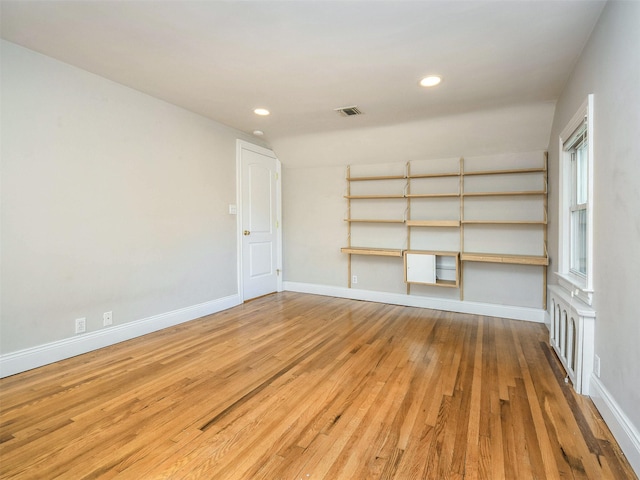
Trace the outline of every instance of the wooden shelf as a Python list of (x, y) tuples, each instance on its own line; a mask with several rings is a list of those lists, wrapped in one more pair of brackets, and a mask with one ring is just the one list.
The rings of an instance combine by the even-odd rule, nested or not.
[(453, 197), (460, 197), (460, 193), (422, 193), (424, 194), (419, 193), (417, 194), (406, 194), (406, 198), (432, 198)]
[(458, 288), (458, 284), (456, 281), (448, 280), (437, 279), (435, 285), (436, 286), (441, 287)]
[(396, 219), (345, 219), (346, 222), (357, 223), (384, 223), (401, 224), (405, 222), (403, 219), (398, 220)]
[(407, 220), (406, 222), (407, 226), (412, 227), (460, 227), (460, 220)]
[(428, 254), (441, 256), (458, 257), (461, 253), (457, 251), (452, 251), (430, 250), (421, 250), (415, 249), (417, 250), (406, 250), (403, 252), (410, 254)]
[(464, 224), (487, 225), (545, 225), (548, 223), (544, 220), (531, 221), (517, 220), (464, 220), (460, 223)]
[(465, 171), (463, 175), (465, 176), (482, 175), (491, 175), (514, 174), (541, 173), (547, 171), (543, 166), (538, 168), (518, 169), (489, 170), (479, 171)]
[(460, 257), (462, 261), (511, 264), (529, 265), (540, 266), (547, 266), (549, 262), (548, 256), (517, 255), (509, 254), (474, 253), (467, 252), (463, 252)]
[(394, 195), (345, 195), (344, 198), (351, 199), (403, 199), (406, 197), (402, 194), (396, 194)]
[(480, 196), (512, 196), (535, 195), (545, 195), (548, 193), (543, 190), (541, 191), (517, 191), (495, 192), (465, 192), (461, 195), (465, 197)]
[(369, 247), (342, 247), (340, 252), (345, 253), (359, 255), (385, 256), (392, 257), (403, 257), (403, 249), (392, 249)]
[(367, 181), (388, 180), (400, 180), (408, 178), (403, 175), (391, 175), (389, 176), (375, 176), (353, 177), (347, 177), (346, 181)]
[(460, 172), (449, 172), (447, 173), (438, 173), (416, 174), (412, 174), (407, 177), (411, 179), (430, 178), (451, 177), (460, 176)]

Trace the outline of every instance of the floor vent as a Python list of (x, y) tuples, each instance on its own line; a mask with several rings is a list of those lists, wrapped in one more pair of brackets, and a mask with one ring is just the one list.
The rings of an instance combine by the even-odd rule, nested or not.
[(345, 117), (359, 115), (363, 114), (362, 113), (362, 112), (358, 107), (354, 105), (355, 106), (341, 107), (334, 110)]

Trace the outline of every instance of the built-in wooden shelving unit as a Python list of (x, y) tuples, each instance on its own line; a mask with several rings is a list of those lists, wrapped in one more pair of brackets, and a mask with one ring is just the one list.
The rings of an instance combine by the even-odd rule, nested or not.
[[(492, 263), (543, 267), (543, 291), (546, 292), (546, 268), (549, 263), (547, 252), (547, 161), (545, 153), (541, 166), (526, 168), (501, 168), (466, 171), (464, 159), (459, 159), (459, 171), (429, 172), (412, 172), (412, 162), (406, 164), (402, 175), (374, 175), (352, 176), (350, 166), (347, 170), (347, 189), (348, 213), (345, 219), (349, 226), (348, 243), (341, 251), (349, 255), (349, 287), (351, 287), (351, 255), (361, 255), (404, 258), (406, 293), (411, 293), (411, 284), (420, 283), (426, 285), (460, 288), (460, 299), (464, 300), (463, 287), (463, 263), (468, 262)], [(505, 234), (505, 229), (524, 232), (532, 231), (543, 232), (543, 241), (538, 254), (524, 253), (515, 253), (519, 245), (512, 246), (505, 252), (492, 250), (492, 245), (485, 251), (466, 251), (467, 236), (473, 236), (478, 229), (483, 229), (485, 238), (487, 229), (495, 231), (496, 239)], [(363, 245), (353, 246), (351, 242), (352, 228), (360, 224), (397, 224), (406, 229), (406, 240), (404, 245), (398, 245), (394, 248), (381, 248)], [(352, 201), (377, 201), (406, 201), (406, 207), (403, 218), (351, 218)], [(438, 235), (445, 231), (459, 231), (459, 243), (447, 250), (412, 248), (412, 236), (415, 229), (432, 229), (428, 235)], [(426, 282), (414, 281), (416, 265), (431, 264), (431, 256), (435, 260), (449, 262), (454, 279), (439, 278), (435, 268), (435, 277)], [(351, 189), (352, 182), (376, 182), (377, 186), (389, 182), (396, 182), (397, 188), (383, 189), (379, 192), (353, 193)], [(416, 207), (421, 206), (420, 212), (425, 212), (424, 202), (439, 202), (455, 202), (450, 210), (456, 214), (415, 214)], [(542, 198), (539, 215), (519, 217), (519, 198), (524, 199)], [(473, 202), (496, 202), (487, 217), (496, 218), (484, 218), (484, 211)], [(408, 275), (407, 255), (414, 270)], [(490, 177), (486, 181), (472, 182), (473, 178)], [(539, 200), (533, 200), (537, 206)]]

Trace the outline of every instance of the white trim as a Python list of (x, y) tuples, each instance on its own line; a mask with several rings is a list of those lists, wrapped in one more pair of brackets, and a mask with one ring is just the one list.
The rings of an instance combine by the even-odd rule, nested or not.
[[(580, 299), (591, 305), (593, 294), (593, 222), (594, 188), (593, 181), (594, 169), (593, 165), (594, 159), (593, 147), (594, 143), (594, 94), (589, 94), (586, 99), (559, 135), (559, 180), (558, 245), (558, 269), (556, 273), (563, 281), (563, 287), (568, 288), (569, 291), (580, 290), (578, 294)], [(568, 211), (571, 204), (571, 189), (567, 187), (567, 177), (571, 177), (571, 166), (568, 160), (569, 155), (564, 149), (564, 144), (587, 117), (587, 145), (588, 151), (587, 170), (587, 221), (586, 244), (587, 265), (586, 280), (570, 274), (569, 244), (570, 240), (570, 219)]]
[(588, 109), (592, 106), (592, 102), (593, 94), (589, 94), (586, 99), (559, 135), (562, 140), (564, 144), (570, 137), (584, 121), (585, 115)]
[(242, 147), (246, 142), (238, 139), (236, 142), (236, 203), (237, 207), (236, 216), (236, 248), (237, 290), (240, 302), (244, 301), (242, 285), (243, 278), (242, 269), (243, 265), (242, 260), (242, 193), (241, 185), (242, 179), (242, 153), (241, 155)]
[(594, 368), (595, 328), (596, 314), (595, 310), (558, 285), (548, 285), (547, 301), (551, 320), (549, 342), (556, 353), (573, 385), (574, 390), (579, 394), (590, 395), (590, 381)]
[(637, 475), (640, 476), (640, 433), (623, 411), (610, 393), (603, 385), (598, 377), (592, 375), (590, 382), (590, 396), (622, 450)]
[(543, 323), (545, 316), (545, 310), (533, 308), (444, 299), (438, 298), (355, 289), (351, 288), (286, 281), (283, 288), (288, 291), (321, 295), (399, 305), (462, 313), (481, 315)]
[(283, 292), (283, 280), (284, 276), (283, 269), (283, 236), (282, 213), (282, 172), (281, 163), (277, 157), (276, 159), (276, 168), (278, 177), (277, 181), (276, 202), (278, 227), (277, 228), (277, 234), (278, 248), (276, 253), (277, 255), (277, 268), (279, 269), (280, 273), (277, 278), (277, 292)]
[(554, 272), (558, 279), (559, 286), (569, 295), (573, 292), (576, 297), (587, 305), (592, 305), (592, 298), (593, 290), (587, 289), (585, 280), (571, 274), (565, 274), (558, 272)]
[(277, 237), (276, 267), (281, 272), (277, 279), (277, 292), (283, 291), (283, 257), (282, 248), (283, 244), (282, 237), (282, 193), (281, 162), (272, 150), (256, 145), (241, 139), (236, 139), (236, 194), (237, 216), (236, 220), (237, 268), (237, 290), (240, 298), (240, 302), (244, 302), (243, 281), (242, 241), (243, 221), (242, 214), (243, 210), (242, 206), (242, 150), (245, 149), (275, 159), (278, 178), (276, 184), (276, 211), (278, 224)]
[(578, 315), (590, 318), (596, 318), (596, 311), (588, 304), (577, 297), (571, 295), (571, 291), (559, 285), (548, 285), (548, 293), (547, 298), (556, 296), (564, 301)]
[(153, 332), (237, 306), (241, 303), (238, 295), (229, 296), (138, 320), (42, 345), (6, 354), (0, 355), (0, 378), (12, 375), (92, 351)]

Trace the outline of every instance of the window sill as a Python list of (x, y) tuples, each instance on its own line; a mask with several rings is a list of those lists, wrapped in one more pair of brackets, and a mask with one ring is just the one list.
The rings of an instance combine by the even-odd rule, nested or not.
[(585, 303), (590, 306), (592, 305), (593, 289), (588, 287), (586, 279), (573, 274), (568, 273), (554, 272), (559, 280), (559, 285), (573, 296), (575, 296)]

